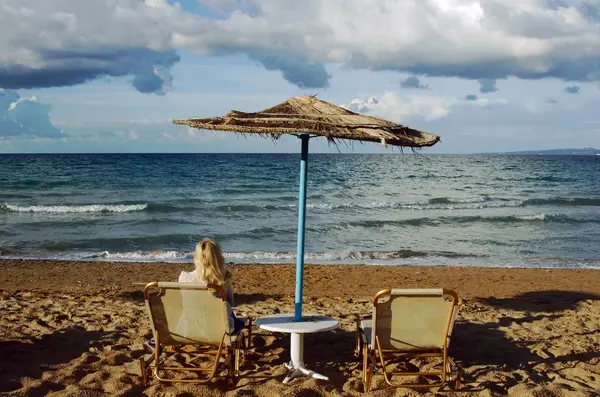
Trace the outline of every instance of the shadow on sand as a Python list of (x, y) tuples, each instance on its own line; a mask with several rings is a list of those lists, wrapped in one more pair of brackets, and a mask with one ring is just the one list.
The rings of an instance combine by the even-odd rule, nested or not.
[[(481, 324), (459, 321), (455, 327), (449, 352), (466, 368), (473, 366), (485, 366), (466, 375), (464, 383), (475, 382), (479, 376), (491, 370), (498, 370), (508, 373), (503, 387), (491, 381), (481, 382), (478, 387), (501, 392), (521, 382), (523, 376), (513, 372), (518, 370), (527, 375), (530, 381), (537, 383), (553, 382), (543, 371), (537, 371), (531, 368), (539, 364), (553, 364), (558, 362), (585, 361), (600, 357), (600, 352), (590, 352), (551, 357), (542, 357), (531, 351), (530, 344), (540, 342), (536, 340), (515, 340), (506, 335), (501, 328), (516, 325), (525, 325), (540, 320), (559, 320), (562, 316), (562, 311), (575, 309), (580, 302), (588, 300), (600, 300), (600, 296), (588, 293), (568, 291), (537, 291), (524, 293), (514, 297), (502, 299), (492, 298), (482, 299), (483, 303), (492, 307), (524, 312), (522, 316), (518, 313), (500, 318), (498, 322), (490, 322)], [(598, 331), (581, 332), (573, 331), (573, 335), (586, 335), (596, 333)]]
[(500, 298), (488, 298), (483, 300), (487, 305), (498, 308), (530, 312), (557, 312), (570, 309), (574, 309), (580, 301), (591, 300), (600, 300), (600, 295), (589, 293), (573, 291), (561, 291), (551, 290), (549, 291), (537, 291), (520, 294), (510, 298), (498, 299)]
[[(67, 363), (78, 358), (95, 346), (101, 346), (107, 338), (112, 340), (120, 334), (117, 332), (89, 331), (79, 327), (72, 327), (41, 336), (37, 338), (8, 341), (0, 341), (0, 389), (0, 393), (8, 392), (19, 389), (22, 385), (19, 379), (26, 377), (40, 379), (43, 373), (54, 366)], [(64, 389), (64, 386), (47, 381), (42, 381), (38, 388), (28, 390), (30, 396), (45, 395), (51, 391)], [(89, 355), (84, 358), (85, 364), (90, 364), (99, 360), (99, 356)]]
[[(359, 363), (354, 355), (355, 333), (340, 328), (333, 331), (304, 335), (304, 358), (306, 367), (329, 377), (328, 388), (340, 390), (352, 375), (352, 369)], [(283, 364), (290, 362), (290, 334), (276, 333), (270, 333), (262, 331), (254, 337), (254, 347), (249, 357), (249, 365), (243, 376), (245, 385), (255, 385), (264, 383), (274, 378), (282, 382), (287, 372)], [(294, 380), (294, 384), (303, 380)]]

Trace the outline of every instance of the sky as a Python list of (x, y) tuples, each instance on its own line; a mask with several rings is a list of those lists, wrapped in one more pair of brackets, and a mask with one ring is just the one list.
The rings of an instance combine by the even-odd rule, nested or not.
[[(0, 153), (243, 152), (299, 152), (299, 140), (289, 135), (276, 142), (258, 137), (191, 129), (171, 123), (173, 119), (221, 116), (230, 110), (259, 111), (298, 95), (313, 95), (348, 109), (440, 135), (441, 142), (421, 153), (472, 153), (571, 148), (600, 147), (600, 0), (181, 0), (2, 0), (0, 7)], [(329, 145), (325, 139), (312, 139), (310, 152), (376, 153), (392, 151), (374, 143)]]

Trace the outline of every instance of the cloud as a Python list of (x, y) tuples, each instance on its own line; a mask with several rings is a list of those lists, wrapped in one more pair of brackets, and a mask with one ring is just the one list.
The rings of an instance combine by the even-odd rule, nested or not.
[(565, 89), (565, 92), (572, 94), (578, 94), (580, 91), (580, 87), (575, 85), (571, 86), (567, 86)]
[(136, 131), (132, 130), (127, 131), (121, 130), (116, 130), (118, 131), (114, 131), (114, 135), (123, 139), (124, 140), (128, 141), (132, 141), (139, 140), (139, 135)]
[(161, 28), (162, 20), (177, 12), (176, 8), (169, 6), (162, 0), (98, 0), (91, 2), (66, 2), (62, 0), (4, 0), (0, 6), (0, 24), (2, 31), (0, 38), (0, 87), (11, 89), (70, 86), (107, 76), (114, 77), (132, 77), (131, 83), (140, 92), (162, 94), (171, 82), (170, 68), (181, 59), (171, 46), (172, 32)]
[(227, 133), (229, 132), (215, 131), (201, 130), (189, 127), (184, 128), (176, 127), (170, 131), (162, 131), (158, 136), (157, 142), (169, 141), (173, 141), (198, 144), (203, 142), (218, 141), (225, 141), (233, 134)]
[(456, 77), (483, 81), (480, 92), (497, 92), (495, 81), (513, 76), (523, 79), (539, 79), (551, 77), (574, 82), (600, 81), (600, 26), (598, 0), (524, 0), (507, 2), (503, 0), (410, 0), (400, 1), (378, 0), (305, 0), (293, 3), (276, 0), (201, 0), (202, 7), (219, 11), (212, 18), (187, 12), (176, 2), (164, 0), (97, 0), (90, 2), (55, 0), (4, 0), (0, 7), (0, 86), (10, 89), (74, 85), (106, 76), (130, 77), (132, 85), (141, 92), (164, 93), (171, 80), (171, 68), (180, 60), (175, 48), (209, 56), (244, 54), (269, 70), (278, 70), (287, 81), (302, 88), (326, 88), (331, 80), (326, 68), (329, 63), (362, 69), (399, 71), (418, 75)]
[(421, 84), (420, 79), (415, 76), (411, 76), (400, 82), (402, 88), (426, 89), (430, 88), (428, 87), (430, 86)]
[(301, 55), (293, 54), (291, 55), (251, 55), (251, 58), (259, 62), (268, 70), (280, 70), (285, 80), (301, 88), (324, 88), (329, 86), (329, 80), (331, 76), (327, 72), (323, 64), (319, 63), (310, 62)]
[[(524, 0), (509, 2), (502, 0), (389, 1), (381, 0), (305, 0), (292, 5), (278, 0), (244, 0), (244, 5), (218, 20), (211, 20), (198, 16), (182, 18), (174, 28), (174, 44), (201, 54), (221, 54), (244, 53), (255, 59), (256, 54), (279, 56), (284, 58), (303, 57), (310, 64), (339, 63), (353, 68), (399, 71), (431, 76), (451, 76), (463, 78), (496, 80), (514, 76), (524, 79), (537, 79), (553, 77), (567, 81), (600, 81), (600, 39), (597, 1), (574, 2), (570, 1)], [(285, 73), (296, 64), (278, 61), (276, 67)]]
[(401, 96), (399, 92), (395, 91), (387, 91), (380, 95), (367, 97), (366, 99), (360, 98), (355, 98), (347, 105), (340, 105), (350, 110), (359, 113), (366, 113), (396, 122), (400, 123), (409, 118), (415, 118), (427, 121), (435, 120), (443, 118), (449, 115), (454, 108), (476, 106), (483, 108), (492, 107), (502, 105), (507, 105), (507, 101), (502, 99), (491, 99), (477, 98), (473, 100), (467, 100), (458, 98), (428, 95), (417, 95), (406, 97)]
[(494, 79), (478, 79), (479, 85), (480, 83), (480, 87), (479, 91), (482, 93), (489, 93), (498, 91), (497, 87), (496, 86), (496, 80)]
[(381, 117), (396, 122), (400, 122), (409, 117), (415, 117), (427, 120), (439, 119), (446, 116), (450, 113), (450, 109), (454, 104), (452, 99), (446, 98), (427, 96), (422, 96), (405, 100), (397, 92), (389, 91), (377, 97), (370, 97), (366, 99), (356, 98), (351, 101), (349, 105), (341, 105), (347, 109), (361, 113), (370, 113), (375, 116)]
[(477, 101), (478, 99), (477, 95), (471, 94), (469, 94), (464, 97), (465, 102), (466, 101)]
[(20, 97), (17, 92), (5, 90), (0, 88), (0, 138), (7, 138), (21, 136), (44, 138), (60, 138), (68, 136), (50, 122), (49, 114), (50, 106), (39, 102), (35, 96), (29, 97)]
[(380, 101), (376, 98), (372, 96), (365, 99), (365, 100), (358, 98), (353, 99), (348, 105), (341, 105), (344, 107), (353, 112), (358, 113), (367, 113), (373, 110)]

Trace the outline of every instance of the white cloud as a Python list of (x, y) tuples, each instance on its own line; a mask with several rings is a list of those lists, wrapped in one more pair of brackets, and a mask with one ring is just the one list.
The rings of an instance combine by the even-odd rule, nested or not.
[[(171, 80), (170, 68), (180, 59), (173, 48), (183, 48), (203, 55), (245, 54), (269, 70), (279, 70), (287, 81), (300, 87), (312, 88), (329, 86), (330, 77), (325, 68), (326, 63), (339, 63), (361, 69), (406, 71), (417, 75), (458, 77), (490, 82), (510, 76), (531, 79), (554, 77), (569, 81), (600, 81), (600, 66), (597, 61), (600, 54), (600, 5), (597, 0), (572, 1), (544, 0), (306, 0), (299, 2), (272, 0), (252, 0), (232, 1), (200, 0), (202, 4), (223, 14), (215, 20), (187, 12), (177, 3), (170, 4), (165, 0), (97, 0), (90, 2), (55, 0), (4, 0), (0, 6), (0, 85), (9, 88), (73, 85), (104, 76), (133, 76), (132, 84), (140, 91), (161, 93)], [(482, 86), (482, 92), (491, 92), (496, 85)]]
[(164, 131), (158, 134), (157, 137), (156, 142), (170, 141), (189, 146), (196, 146), (200, 147), (208, 143), (225, 142), (235, 136), (233, 133), (227, 132), (201, 130), (189, 127), (173, 126), (171, 131)]
[(0, 88), (0, 138), (4, 137), (7, 138), (18, 136), (40, 137), (55, 138), (64, 136), (63, 132), (51, 123), (49, 115), (50, 107), (39, 102), (36, 96), (26, 97), (20, 97), (18, 93), (14, 91), (5, 90)]
[(498, 105), (503, 105), (508, 102), (503, 99), (494, 99), (480, 98), (470, 101), (466, 101), (460, 98), (428, 95), (421, 95), (401, 96), (399, 92), (395, 91), (387, 91), (380, 95), (376, 96), (372, 96), (365, 99), (359, 98), (355, 98), (347, 105), (341, 105), (352, 111), (360, 113), (366, 113), (396, 122), (401, 122), (408, 118), (419, 118), (427, 121), (439, 119), (448, 116), (454, 107), (488, 107)]
[[(600, 80), (600, 68), (596, 60), (600, 54), (600, 23), (594, 15), (600, 8), (598, 1), (586, 1), (588, 9), (572, 3), (542, 0), (423, 0), (403, 1), (381, 0), (307, 0), (293, 3), (276, 0), (253, 0), (248, 11), (233, 11), (223, 20), (209, 20), (194, 16), (184, 17), (174, 29), (174, 44), (204, 54), (243, 52), (249, 54), (277, 54), (281, 57), (301, 56), (308, 62), (341, 62), (359, 68), (401, 70), (437, 76), (454, 76), (476, 79), (497, 79), (512, 75), (523, 78), (556, 77), (567, 80)], [(277, 66), (286, 72), (287, 64)]]
[(171, 80), (170, 67), (180, 59), (171, 45), (172, 35), (169, 30), (161, 27), (163, 18), (177, 19), (174, 15), (181, 12), (178, 7), (169, 6), (164, 0), (154, 0), (146, 2), (138, 0), (97, 0), (84, 2), (56, 0), (3, 0), (0, 6), (0, 87), (12, 89), (74, 85), (105, 76), (130, 76), (132, 85), (141, 92), (162, 93)]
[(134, 141), (139, 139), (139, 135), (136, 131), (132, 130), (126, 131), (122, 130), (118, 130), (114, 132), (115, 135), (125, 140), (130, 141)]

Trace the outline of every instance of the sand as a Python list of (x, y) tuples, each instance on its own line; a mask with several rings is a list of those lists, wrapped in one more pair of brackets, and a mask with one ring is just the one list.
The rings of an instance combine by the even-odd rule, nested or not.
[[(452, 339), (451, 354), (464, 368), (463, 388), (458, 393), (449, 388), (425, 390), (393, 389), (386, 386), (381, 375), (375, 375), (373, 396), (447, 395), (500, 396), (600, 396), (600, 270), (501, 269), (429, 267), (363, 266), (306, 266), (304, 311), (332, 316), (341, 322), (338, 330), (306, 336), (305, 359), (307, 366), (330, 377), (330, 382), (304, 378), (297, 379), (287, 386), (281, 383), (286, 371), (282, 364), (289, 360), (289, 340), (287, 336), (255, 329), (255, 347), (249, 352), (247, 364), (236, 387), (229, 390), (224, 380), (216, 380), (207, 385), (163, 384), (153, 381), (145, 389), (140, 383), (136, 359), (146, 354), (142, 343), (150, 337), (150, 328), (143, 306), (141, 288), (131, 283), (175, 279), (185, 264), (82, 262), (0, 260), (0, 395), (21, 396), (86, 396), (115, 395), (186, 396), (190, 395), (265, 396), (279, 395), (318, 396), (363, 395), (359, 368), (354, 355), (354, 314), (368, 314), (371, 310), (369, 298), (380, 289), (388, 287), (441, 287), (454, 289), (465, 299)], [(232, 265), (237, 311), (257, 317), (278, 312), (292, 312), (295, 268), (291, 265), (256, 265)]]

